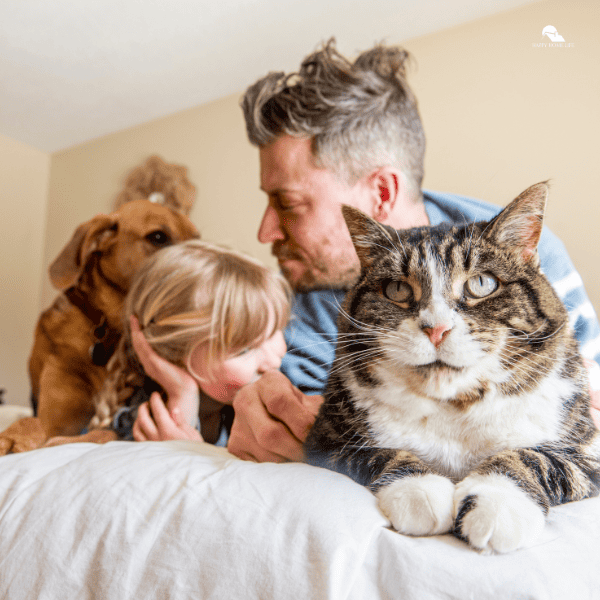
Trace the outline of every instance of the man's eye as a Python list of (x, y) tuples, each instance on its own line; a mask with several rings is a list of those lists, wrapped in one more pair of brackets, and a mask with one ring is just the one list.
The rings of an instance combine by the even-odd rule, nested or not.
[(284, 200), (280, 199), (278, 199), (275, 203), (276, 207), (280, 210), (284, 211), (289, 210), (292, 208), (292, 204)]
[(272, 204), (277, 210), (286, 211), (292, 210), (294, 208), (295, 204), (280, 193), (272, 195)]

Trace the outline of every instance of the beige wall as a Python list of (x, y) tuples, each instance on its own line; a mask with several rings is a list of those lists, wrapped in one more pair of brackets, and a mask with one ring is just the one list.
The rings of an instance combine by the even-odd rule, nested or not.
[(39, 315), (40, 305), (45, 222), (50, 160), (48, 155), (4, 136), (0, 136), (0, 162), (2, 234), (0, 238), (0, 336), (0, 387), (6, 390), (5, 399), (8, 403), (29, 405), (29, 386), (27, 372), (27, 362), (32, 343), (35, 324)]
[[(600, 136), (598, 101), (600, 94), (600, 37), (597, 32), (600, 20), (595, 0), (567, 4), (559, 0), (548, 0), (403, 44), (414, 53), (418, 67), (411, 78), (418, 96), (428, 138), (425, 185), (429, 188), (474, 196), (503, 205), (532, 183), (549, 178), (553, 181), (547, 224), (561, 236), (582, 275), (597, 312), (600, 308), (600, 282), (596, 274), (600, 248), (595, 240), (600, 208), (592, 187), (599, 157), (596, 144)], [(237, 95), (52, 155), (48, 201), (41, 306), (48, 306), (55, 293), (49, 285), (45, 271), (78, 224), (99, 212), (109, 211), (128, 171), (156, 152), (169, 161), (185, 165), (200, 194), (191, 216), (206, 239), (223, 241), (273, 263), (268, 250), (256, 241), (256, 233), (265, 201), (258, 189), (258, 152), (247, 143)], [(554, 25), (573, 48), (533, 48), (533, 44), (549, 41), (540, 35), (544, 25)], [(21, 315), (18, 303), (13, 314), (0, 315), (2, 329)], [(31, 217), (25, 209), (10, 220), (19, 226)], [(14, 329), (18, 338), (27, 329), (28, 323)], [(308, 53), (319, 40), (307, 44)], [(16, 361), (10, 368), (23, 369)]]

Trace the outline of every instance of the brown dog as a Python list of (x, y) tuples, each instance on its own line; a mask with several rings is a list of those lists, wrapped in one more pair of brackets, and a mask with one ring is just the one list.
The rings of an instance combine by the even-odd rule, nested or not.
[(37, 325), (29, 367), (33, 403), (37, 410), (37, 417), (20, 420), (0, 434), (0, 455), (39, 447), (50, 437), (61, 435), (77, 435), (86, 426), (94, 413), (93, 396), (101, 387), (106, 371), (105, 367), (122, 334), (122, 305), (133, 276), (145, 258), (160, 248), (188, 239), (199, 237), (198, 231), (187, 217), (167, 207), (144, 200), (135, 200), (122, 205), (118, 210), (108, 215), (99, 215), (78, 227), (70, 241), (50, 267), (50, 277), (54, 286), (62, 291), (51, 307), (42, 313)]

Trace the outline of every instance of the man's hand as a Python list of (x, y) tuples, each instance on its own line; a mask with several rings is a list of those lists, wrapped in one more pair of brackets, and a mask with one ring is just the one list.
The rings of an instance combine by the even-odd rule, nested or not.
[(258, 462), (272, 462), (301, 461), (303, 457), (302, 445), (314, 421), (323, 400), (322, 396), (308, 396), (303, 394), (279, 371), (273, 370), (267, 372), (256, 382), (243, 387), (234, 398), (233, 403), (235, 414), (228, 445), (229, 452), (245, 460), (252, 460)]
[(199, 395), (198, 384), (188, 371), (169, 362), (154, 352), (141, 331), (136, 317), (132, 316), (130, 321), (131, 327), (131, 334), (133, 347), (146, 374), (160, 385), (167, 395), (167, 407), (172, 415), (176, 415), (192, 427), (198, 419), (199, 401)]
[(595, 361), (584, 359), (585, 364), (588, 370), (588, 374), (590, 382), (590, 392), (592, 405), (591, 410), (592, 417), (597, 428), (600, 428), (600, 366)]
[(185, 440), (202, 441), (202, 438), (197, 430), (186, 422), (177, 407), (170, 413), (158, 392), (154, 392), (151, 396), (149, 401), (142, 404), (138, 410), (138, 414), (132, 430), (133, 436), (136, 441), (146, 441)]

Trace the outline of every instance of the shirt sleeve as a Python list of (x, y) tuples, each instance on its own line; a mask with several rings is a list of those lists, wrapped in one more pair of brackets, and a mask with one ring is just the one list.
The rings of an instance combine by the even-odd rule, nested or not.
[(292, 318), (285, 332), (288, 350), (282, 362), (281, 371), (304, 393), (308, 395), (323, 394), (330, 367), (334, 359), (337, 334), (337, 319), (345, 291), (322, 290), (295, 295), (292, 307)]
[(584, 288), (582, 278), (576, 270), (562, 242), (550, 230), (544, 229), (538, 249), (542, 270), (567, 308), (569, 315), (569, 322), (579, 343), (581, 352), (584, 357), (600, 363), (600, 327), (597, 316)]

